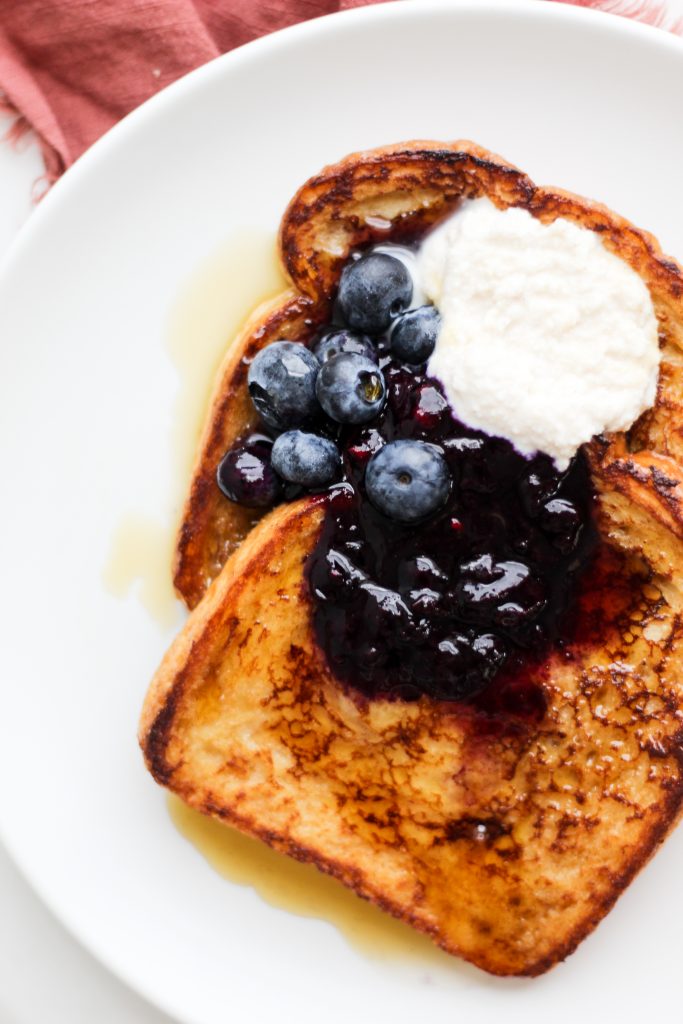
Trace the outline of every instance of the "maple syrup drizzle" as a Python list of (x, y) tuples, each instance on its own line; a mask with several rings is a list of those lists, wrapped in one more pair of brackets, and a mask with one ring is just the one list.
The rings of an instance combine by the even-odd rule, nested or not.
[(244, 835), (232, 828), (191, 809), (176, 797), (169, 796), (168, 808), (171, 819), (180, 834), (191, 843), (211, 867), (224, 878), (237, 885), (250, 887), (270, 906), (301, 917), (321, 919), (331, 923), (357, 951), (379, 959), (417, 961), (426, 965), (441, 965), (452, 970), (454, 961), (425, 936), (380, 910), (313, 866), (304, 864), (274, 850), (261, 841)]
[(167, 496), (162, 513), (156, 520), (133, 509), (118, 524), (111, 538), (109, 552), (101, 575), (105, 588), (114, 598), (125, 599), (132, 591), (152, 618), (164, 629), (181, 623), (181, 608), (172, 585), (171, 566), (180, 512), (216, 372), (229, 344), (256, 306), (281, 292), (286, 284), (277, 257), (274, 235), (265, 231), (245, 230), (235, 234), (191, 275), (169, 314), (167, 352), (179, 374), (179, 386), (173, 409), (170, 448), (173, 467), (171, 493)]

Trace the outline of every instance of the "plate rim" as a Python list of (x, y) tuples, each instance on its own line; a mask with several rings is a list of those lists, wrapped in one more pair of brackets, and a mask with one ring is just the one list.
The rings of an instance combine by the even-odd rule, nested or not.
[[(292, 25), (251, 41), (221, 55), (182, 76), (149, 98), (101, 136), (57, 181), (24, 224), (0, 261), (0, 298), (14, 265), (26, 249), (30, 249), (46, 218), (79, 187), (82, 178), (97, 172), (98, 164), (107, 162), (109, 151), (125, 144), (129, 134), (175, 105), (177, 101), (257, 57), (286, 48), (293, 42), (328, 34), (337, 21), (367, 23), (444, 15), (455, 18), (472, 17), (480, 20), (500, 14), (508, 17), (525, 18), (531, 22), (578, 23), (609, 36), (622, 35), (674, 52), (683, 60), (683, 39), (667, 30), (612, 13), (574, 5), (563, 0), (413, 0), (392, 0), (336, 12)], [(42, 879), (23, 862), (19, 843), (14, 842), (0, 805), (0, 840), (16, 868), (51, 913), (79, 945), (117, 979), (157, 1009), (184, 1024), (206, 1024), (204, 1017), (180, 1015), (178, 1009), (148, 982), (144, 969), (138, 970), (118, 956), (102, 941), (87, 932), (75, 915), (43, 883)]]

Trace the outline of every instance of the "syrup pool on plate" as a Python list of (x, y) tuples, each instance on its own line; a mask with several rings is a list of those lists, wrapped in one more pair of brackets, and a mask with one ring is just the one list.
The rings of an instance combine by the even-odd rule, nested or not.
[(260, 304), (275, 297), (287, 287), (278, 259), (274, 236), (267, 231), (245, 230), (235, 234), (192, 275), (170, 314), (167, 350), (180, 376), (180, 386), (174, 408), (171, 447), (177, 468), (176, 474), (178, 497), (184, 496), (216, 373), (230, 342), (236, 338), (242, 326)]
[(119, 523), (111, 538), (108, 558), (101, 575), (107, 591), (117, 598), (125, 598), (133, 588), (145, 610), (164, 628), (180, 622), (179, 607), (172, 583), (171, 564), (179, 516), (216, 372), (229, 344), (258, 305), (282, 292), (286, 285), (277, 257), (274, 236), (268, 232), (252, 229), (235, 233), (191, 275), (169, 314), (167, 352), (179, 375), (179, 386), (172, 413), (172, 427), (169, 440), (173, 485), (162, 516), (155, 518), (133, 508)]
[(138, 599), (145, 610), (161, 627), (170, 627), (179, 623), (179, 608), (170, 577), (170, 568), (175, 537), (175, 526), (170, 520), (165, 523), (154, 520), (140, 513), (130, 513), (119, 522), (111, 538), (109, 556), (102, 575), (103, 581), (108, 592), (119, 599), (124, 599), (135, 586)]
[(299, 916), (322, 919), (333, 925), (353, 947), (363, 954), (379, 959), (408, 960), (453, 969), (454, 960), (423, 935), (369, 903), (312, 865), (303, 864), (232, 828), (191, 809), (172, 795), (168, 800), (169, 814), (176, 828), (221, 876), (238, 885), (251, 887), (265, 902), (276, 908)]

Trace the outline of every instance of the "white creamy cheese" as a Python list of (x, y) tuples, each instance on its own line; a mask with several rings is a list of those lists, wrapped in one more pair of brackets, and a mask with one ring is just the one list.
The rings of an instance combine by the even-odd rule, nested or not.
[(630, 266), (605, 248), (598, 234), (562, 218), (545, 225), (521, 208), (501, 211), (485, 198), (468, 202), (424, 240), (417, 257), (422, 288), (440, 310), (443, 325), (427, 369), (443, 383), (449, 401), (458, 418), (472, 427), (509, 439), (522, 454), (542, 450), (551, 456), (563, 470), (580, 445), (600, 432), (627, 429), (655, 399), (659, 364), (658, 329), (651, 298), (645, 284)]

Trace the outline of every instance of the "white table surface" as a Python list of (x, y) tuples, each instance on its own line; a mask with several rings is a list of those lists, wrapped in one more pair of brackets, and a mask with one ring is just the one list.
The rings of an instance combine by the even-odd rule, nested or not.
[[(70, 936), (29, 887), (0, 845), (0, 1024), (173, 1024), (171, 1018), (152, 1007), (116, 979)], [(30, 137), (16, 149), (0, 141), (0, 256), (4, 254), (33, 208), (32, 191), (43, 170), (39, 148)], [(683, 16), (683, 0), (666, 0), (667, 22)], [(4, 137), (10, 119), (0, 117), (0, 140)]]

